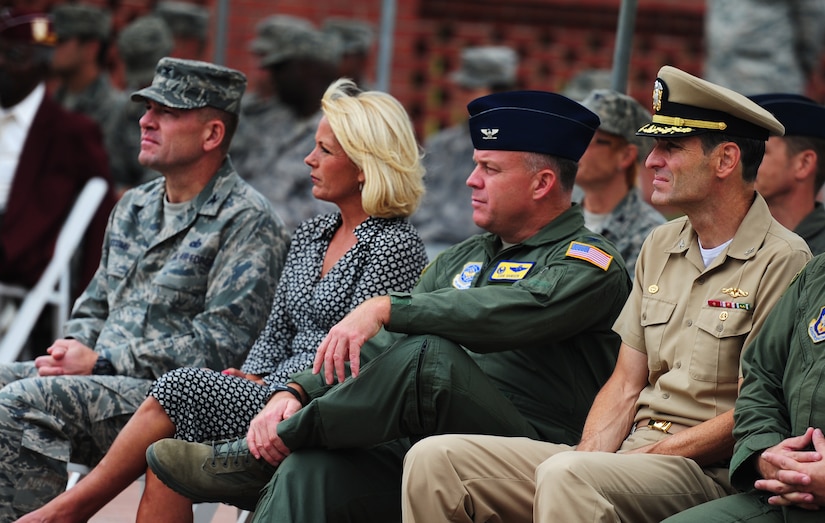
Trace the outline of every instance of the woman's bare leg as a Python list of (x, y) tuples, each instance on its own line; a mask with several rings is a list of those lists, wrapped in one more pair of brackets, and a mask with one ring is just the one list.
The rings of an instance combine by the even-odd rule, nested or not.
[(17, 521), (21, 523), (49, 522), (54, 523), (86, 521), (139, 477), (147, 470), (145, 451), (154, 441), (175, 436), (175, 426), (155, 398), (149, 397), (143, 402), (115, 440), (109, 450), (97, 466), (71, 489), (62, 493), (40, 509), (25, 516)]
[(164, 485), (151, 470), (147, 468), (145, 487), (137, 515), (136, 523), (160, 523), (164, 522), (179, 523), (191, 523), (193, 519), (192, 501)]

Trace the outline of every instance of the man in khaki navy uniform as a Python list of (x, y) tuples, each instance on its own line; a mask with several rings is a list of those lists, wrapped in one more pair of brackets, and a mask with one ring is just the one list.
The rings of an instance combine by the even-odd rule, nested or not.
[(657, 138), (646, 164), (656, 172), (653, 198), (656, 203), (677, 205), (687, 215), (653, 229), (641, 249), (632, 294), (613, 328), (623, 339), (615, 371), (594, 401), (577, 448), (522, 439), (481, 436), (439, 436), (418, 442), (406, 456), (403, 489), (405, 522), (472, 521), (541, 522), (654, 522), (696, 504), (735, 492), (728, 482), (727, 465), (732, 452), (733, 405), (737, 394), (740, 352), (753, 339), (789, 282), (811, 257), (805, 242), (772, 219), (765, 201), (754, 190), (754, 180), (768, 134), (783, 134), (783, 126), (768, 112), (744, 96), (665, 65), (655, 83), (653, 121), (637, 132)]
[(825, 107), (804, 96), (784, 93), (755, 95), (750, 98), (769, 111), (784, 125), (786, 131), (783, 137), (770, 137), (766, 145), (766, 152), (757, 174), (756, 189), (765, 199), (773, 215), (782, 225), (798, 234), (806, 241), (814, 256), (825, 252), (825, 207), (815, 199), (825, 181)]
[[(251, 425), (247, 438), (215, 447), (178, 440), (161, 440), (147, 450), (148, 465), (167, 485), (203, 499), (248, 496), (253, 504), (274, 470), (266, 462), (279, 465), (256, 509), (256, 521), (318, 523), (341, 521), (398, 521), (400, 512), (402, 458), (411, 440), (439, 433), (499, 434), (573, 443), (578, 440), (588, 407), (613, 368), (620, 340), (609, 327), (620, 312), (631, 286), (623, 264), (612, 243), (584, 228), (581, 208), (570, 203), (577, 162), (599, 124), (597, 115), (558, 93), (515, 91), (485, 96), (469, 103), (469, 124), (478, 165), (469, 176), (474, 220), (487, 231), (446, 250), (426, 269), (412, 293), (398, 293), (365, 301), (332, 329), (318, 350), (317, 371), (325, 361), (322, 373), (296, 373), (288, 385), (303, 403), (287, 391), (276, 393)], [(330, 386), (334, 376), (343, 381), (346, 360), (351, 361), (352, 379)], [(226, 452), (234, 456), (227, 469), (209, 463), (227, 463)], [(263, 452), (264, 460), (243, 459)]]

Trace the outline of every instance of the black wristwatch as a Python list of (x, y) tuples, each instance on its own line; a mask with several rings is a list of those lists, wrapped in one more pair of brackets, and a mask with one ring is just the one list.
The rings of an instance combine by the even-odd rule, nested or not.
[(92, 371), (92, 375), (116, 375), (117, 371), (111, 361), (106, 358), (102, 356), (99, 356), (94, 365)]
[(302, 397), (299, 391), (295, 389), (285, 385), (280, 384), (278, 385), (273, 385), (270, 389), (273, 393), (273, 395), (278, 392), (285, 391), (291, 393), (299, 402), (304, 407), (304, 402)]

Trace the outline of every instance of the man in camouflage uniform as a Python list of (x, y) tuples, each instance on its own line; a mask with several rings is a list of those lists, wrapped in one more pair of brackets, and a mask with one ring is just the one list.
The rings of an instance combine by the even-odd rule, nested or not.
[(776, 93), (752, 96), (753, 100), (772, 113), (785, 127), (785, 136), (770, 137), (766, 145), (766, 150), (757, 175), (755, 188), (765, 199), (774, 218), (787, 228), (793, 231), (805, 240), (814, 256), (825, 252), (825, 208), (821, 202), (816, 201), (816, 196), (825, 183), (825, 129), (822, 124), (825, 119), (825, 107), (806, 97), (792, 94)]
[(309, 20), (291, 15), (272, 15), (260, 21), (256, 26), (256, 36), (249, 44), (250, 51), (256, 58), (258, 66), (254, 79), (249, 81), (253, 88), (246, 90), (241, 103), (241, 118), (230, 151), (238, 172), (245, 178), (252, 178), (262, 171), (266, 174), (266, 162), (270, 159), (273, 152), (280, 149), (282, 140), (288, 138), (288, 133), (272, 132), (276, 129), (288, 129), (293, 123), (292, 113), (286, 105), (282, 103), (276, 91), (271, 70), (261, 63), (267, 55), (278, 48), (279, 42), (276, 35), (283, 30), (291, 26), (304, 28), (309, 31), (313, 31), (313, 25)]
[(748, 95), (775, 92), (804, 93), (810, 76), (817, 70), (825, 42), (825, 3), (820, 0), (709, 0), (706, 5), (705, 29), (707, 53), (704, 76), (710, 81)]
[[(482, 231), (474, 223), (472, 217), (472, 207), (466, 204), (470, 191), (465, 182), (474, 168), (473, 155), (473, 145), (466, 120), (433, 134), (425, 143), (425, 155), (423, 160), (426, 171), (425, 177), (427, 192), (418, 211), (411, 218), (426, 245), (431, 259), (444, 249)], [(461, 52), (461, 67), (449, 77), (460, 89), (461, 96), (454, 105), (463, 108), (471, 100), (496, 92), (511, 90), (515, 87), (518, 58), (515, 51), (505, 46), (469, 47)]]
[(638, 170), (652, 148), (653, 142), (651, 138), (636, 135), (636, 131), (650, 120), (651, 115), (640, 103), (628, 95), (605, 89), (593, 90), (581, 103), (599, 116), (601, 123), (579, 163), (575, 184), (583, 190), (581, 201), (584, 213), (586, 227), (601, 234), (614, 243), (624, 259), (632, 279), (634, 275), (635, 263), (647, 234), (656, 226), (665, 222), (664, 217), (652, 207), (643, 201), (635, 188)]
[(266, 200), (238, 177), (227, 154), (246, 80), (240, 72), (202, 62), (165, 58), (158, 63), (154, 84), (131, 95), (134, 101), (145, 101), (146, 113), (142, 119), (141, 162), (160, 171), (164, 176), (126, 193), (113, 211), (107, 230), (101, 264), (92, 282), (76, 303), (63, 337), (33, 362), (21, 362), (0, 366), (0, 443), (0, 521), (7, 522), (42, 505), (65, 488), (69, 460), (92, 465), (102, 457), (121, 428), (144, 399), (154, 379), (181, 365), (222, 369), (239, 365), (265, 322), (289, 242), (282, 225)]
[(324, 20), (321, 31), (338, 39), (341, 46), (341, 59), (339, 63), (339, 76), (349, 78), (356, 82), (363, 89), (370, 89), (367, 78), (367, 68), (369, 64), (370, 53), (374, 40), (374, 30), (371, 24), (363, 20), (338, 17), (331, 17)]
[(95, 6), (79, 4), (66, 4), (55, 7), (53, 14), (54, 24), (58, 39), (52, 59), (52, 69), (59, 82), (54, 93), (54, 98), (66, 109), (89, 116), (99, 124), (104, 136), (104, 141), (109, 155), (110, 163), (114, 162), (113, 154), (110, 142), (113, 135), (118, 131), (114, 125), (113, 116), (116, 109), (125, 96), (113, 86), (105, 70), (105, 66), (109, 45), (111, 30), (111, 17), (108, 12)]
[(289, 116), (281, 122), (276, 122), (270, 127), (258, 131), (266, 139), (251, 150), (238, 170), (250, 184), (270, 200), (290, 231), (305, 220), (320, 213), (333, 211), (336, 207), (312, 197), (312, 182), (304, 159), (315, 146), (315, 133), (322, 116), (320, 101), (328, 85), (336, 79), (338, 61), (340, 53), (337, 41), (325, 35), (310, 25), (271, 22), (265, 38), (256, 39), (264, 53), (259, 63), (269, 71), (273, 89), (281, 103), (288, 108)]
[[(126, 87), (128, 91), (138, 90), (151, 84), (157, 62), (163, 57), (169, 55), (173, 47), (173, 40), (171, 32), (165, 22), (157, 16), (150, 15), (139, 18), (127, 25), (119, 34), (117, 40), (118, 54), (123, 65)], [(111, 171), (119, 194), (128, 189), (157, 177), (160, 173), (141, 164), (138, 160), (140, 149), (140, 128), (139, 121), (144, 111), (144, 107), (124, 98), (114, 113), (114, 128), (118, 130), (108, 137), (112, 155)]]
[(209, 20), (209, 11), (201, 6), (188, 1), (160, 1), (153, 12), (165, 21), (173, 34), (174, 42), (174, 48), (171, 56), (180, 58), (202, 60), (206, 51)]

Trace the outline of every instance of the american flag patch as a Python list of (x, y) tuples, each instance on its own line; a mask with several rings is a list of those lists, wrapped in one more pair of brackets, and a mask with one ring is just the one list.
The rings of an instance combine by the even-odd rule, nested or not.
[(580, 259), (588, 261), (606, 271), (612, 261), (613, 257), (596, 247), (586, 244), (572, 241), (566, 253), (566, 256)]

